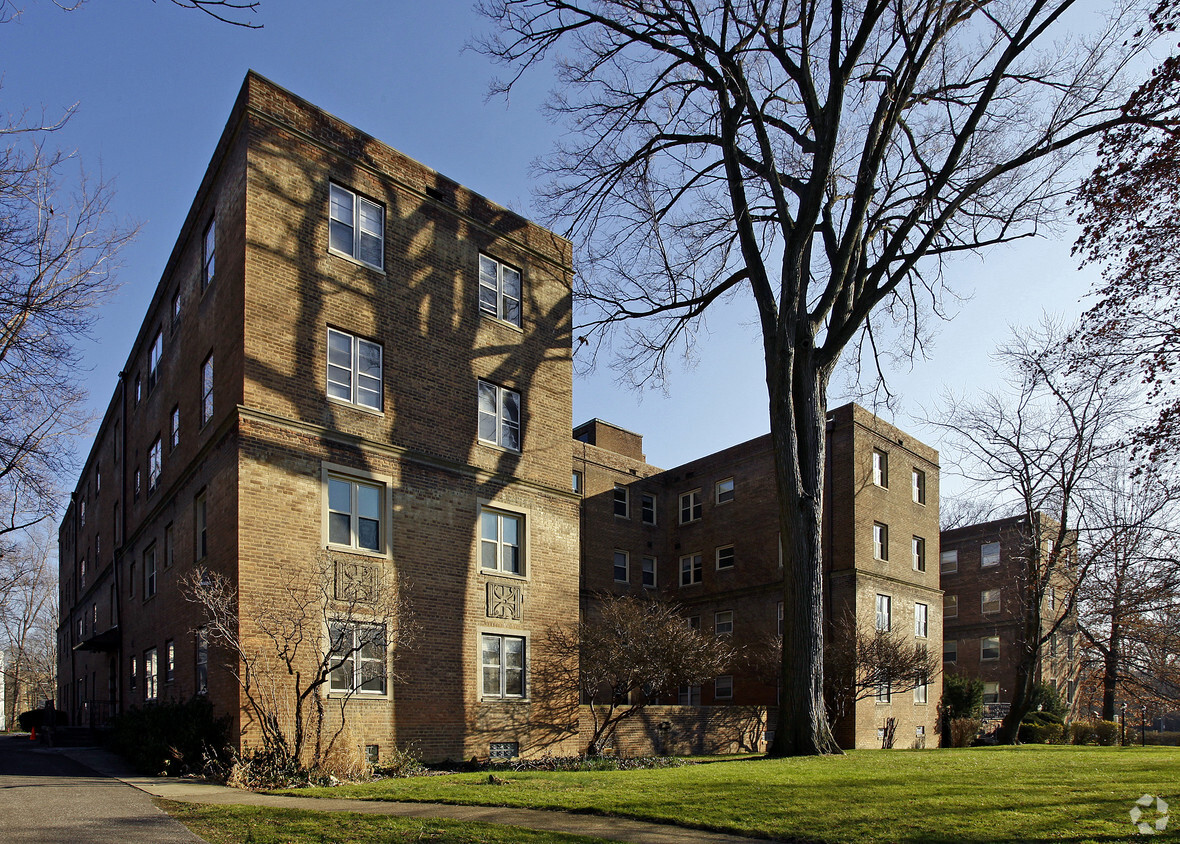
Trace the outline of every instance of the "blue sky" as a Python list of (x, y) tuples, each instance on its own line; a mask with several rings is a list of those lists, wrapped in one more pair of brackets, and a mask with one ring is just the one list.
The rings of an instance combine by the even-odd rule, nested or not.
[[(0, 26), (1, 105), (6, 112), (55, 115), (77, 102), (77, 113), (55, 139), (61, 147), (75, 151), (86, 172), (115, 181), (115, 211), (125, 221), (141, 225), (139, 237), (122, 255), (121, 292), (102, 310), (102, 319), (86, 351), (95, 410), (104, 407), (247, 69), (252, 69), (466, 186), (533, 219), (529, 162), (547, 153), (559, 132), (538, 111), (552, 80), (539, 74), (529, 78), (508, 102), (486, 99), (487, 86), (498, 70), (484, 57), (462, 48), (488, 26), (464, 0), (409, 2), (402, 0), (262, 0), (258, 31), (234, 28), (161, 0), (93, 0), (69, 13), (44, 0), (26, 0), (20, 19)], [(1027, 241), (956, 262), (949, 270), (952, 288), (968, 299), (958, 306), (953, 320), (939, 325), (930, 358), (891, 374), (891, 387), (900, 394), (901, 412), (890, 420), (929, 442), (933, 434), (917, 427), (911, 417), (934, 405), (945, 385), (960, 392), (994, 385), (998, 377), (987, 356), (1013, 325), (1035, 324), (1043, 310), (1073, 316), (1096, 274), (1079, 270), (1069, 251), (1073, 233), (1067, 228), (1054, 237)], [(635, 393), (616, 385), (608, 368), (575, 382), (574, 423), (597, 416), (643, 434), (648, 461), (668, 467), (766, 432), (769, 428), (760, 347), (750, 305), (738, 302), (711, 318), (696, 366), (676, 370), (665, 392)], [(829, 404), (845, 400), (835, 384)]]

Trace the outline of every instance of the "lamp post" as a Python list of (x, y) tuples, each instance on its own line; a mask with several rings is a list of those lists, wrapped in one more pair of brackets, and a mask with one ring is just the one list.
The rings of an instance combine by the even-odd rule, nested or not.
[(1126, 746), (1126, 714), (1127, 704), (1124, 700), (1121, 705), (1121, 738), (1120, 743), (1122, 746)]
[(1141, 724), (1141, 746), (1145, 748), (1146, 744), (1145, 738), (1146, 736), (1146, 714), (1147, 706), (1145, 703), (1142, 707)]

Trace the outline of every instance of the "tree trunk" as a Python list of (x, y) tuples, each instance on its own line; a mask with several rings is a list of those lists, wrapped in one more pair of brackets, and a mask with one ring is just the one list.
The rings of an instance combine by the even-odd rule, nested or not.
[(1108, 647), (1104, 656), (1104, 668), (1102, 682), (1103, 686), (1102, 719), (1109, 721), (1116, 721), (1115, 713), (1121, 645), (1121, 632), (1120, 625), (1112, 620), (1110, 637)]

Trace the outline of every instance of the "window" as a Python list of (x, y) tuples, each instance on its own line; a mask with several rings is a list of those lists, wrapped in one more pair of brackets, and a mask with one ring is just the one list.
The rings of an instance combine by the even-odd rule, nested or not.
[(721, 611), (715, 613), (714, 633), (718, 636), (733, 634), (733, 610)]
[(137, 689), (138, 671), (138, 658), (134, 655), (130, 656), (129, 677), (129, 687), (132, 691)]
[(141, 490), (141, 468), (136, 467), (133, 474), (133, 496), (134, 500), (138, 500)]
[(715, 686), (714, 695), (715, 699), (727, 700), (733, 698), (733, 679), (732, 675), (722, 675), (715, 679)]
[(196, 629), (195, 660), (195, 686), (197, 694), (206, 694), (208, 687), (208, 627), (202, 626)]
[(699, 706), (701, 702), (701, 689), (700, 685), (685, 685), (678, 688), (678, 705), (687, 706)]
[(572, 476), (572, 491), (577, 494), (581, 494), (583, 487), (583, 474), (578, 471), (573, 471)]
[(914, 571), (921, 572), (925, 572), (926, 568), (925, 539), (914, 535), (912, 538), (912, 566)]
[(380, 755), (380, 745), (376, 744), (366, 744), (364, 747), (364, 753), (366, 764), (371, 765), (376, 765), (379, 763)]
[(495, 634), (481, 634), (482, 685), (483, 697), (488, 698), (523, 698), (525, 694), (525, 639), (521, 637)]
[(1000, 640), (998, 636), (981, 637), (981, 660), (998, 660), (1000, 656)]
[(780, 600), (777, 604), (777, 634), (780, 638), (783, 634), (784, 620), (784, 603)]
[(701, 626), (700, 621), (700, 616), (691, 616), (686, 619), (688, 628), (691, 630), (699, 631)]
[(153, 341), (149, 354), (148, 392), (150, 394), (158, 382), (159, 376), (159, 367), (162, 356), (163, 336), (162, 332), (158, 331)]
[(944, 645), (943, 658), (944, 662), (956, 663), (958, 654), (957, 640), (944, 640), (943, 647)]
[(680, 495), (680, 523), (683, 524), (701, 519), (702, 506), (701, 501), (700, 490), (694, 490)]
[(1057, 633), (1055, 632), (1051, 634), (1050, 641), (1050, 657), (1056, 658), (1058, 654), (1058, 640)]
[(215, 279), (216, 228), (216, 218), (212, 218), (205, 229), (202, 242), (202, 260), (201, 289), (203, 293)]
[(329, 251), (352, 258), (379, 270), (383, 268), (384, 211), (382, 206), (360, 196), (345, 188), (332, 183), (330, 190)]
[(86, 522), (86, 500), (84, 496), (79, 503), (79, 511), (80, 525), (85, 528)]
[(138, 405), (142, 398), (142, 383), (140, 375), (137, 372), (134, 382), (134, 404)]
[(101, 570), (102, 567), (101, 562), (101, 534), (96, 533), (95, 538), (95, 570)]
[(198, 494), (194, 500), (194, 551), (195, 559), (200, 560), (205, 558), (208, 552), (207, 533), (207, 494), (203, 491)]
[(734, 482), (733, 478), (729, 478), (717, 482), (715, 486), (715, 500), (717, 504), (727, 503), (734, 500)]
[(1000, 543), (994, 542), (981, 545), (981, 567), (985, 567), (998, 565), (1000, 561)]
[(381, 345), (329, 327), (327, 334), (327, 394), (332, 398), (380, 411), (382, 407), (383, 389), (383, 351)]
[(151, 702), (156, 700), (158, 695), (157, 684), (157, 673), (158, 669), (157, 658), (157, 649), (153, 647), (146, 650), (144, 656), (144, 697), (145, 701)]
[(943, 614), (944, 618), (955, 618), (958, 614), (958, 599), (957, 595), (944, 595), (943, 602)]
[(96, 464), (95, 471), (95, 496), (97, 497), (101, 492), (101, 464)]
[(999, 682), (985, 682), (983, 690), (983, 704), (994, 704), (999, 703)]
[(615, 484), (613, 494), (613, 509), (614, 515), (618, 517), (629, 518), (629, 500), (628, 489), (624, 486)]
[(175, 644), (173, 640), (166, 640), (165, 651), (165, 673), (164, 678), (166, 683), (172, 683), (175, 678)]
[(518, 327), (521, 327), (521, 275), (520, 271), (485, 255), (479, 255), (479, 308), (482, 313), (501, 319)]
[(878, 631), (887, 632), (891, 630), (891, 596), (881, 594), (877, 594), (875, 603), (876, 613), (876, 627)]
[(481, 569), (519, 575), (523, 574), (522, 542), (523, 536), (523, 516), (487, 509), (482, 509), (480, 516), (481, 558)]
[(157, 579), (156, 562), (156, 549), (154, 544), (144, 551), (144, 599), (152, 597), (156, 592)]
[(981, 590), (981, 611), (984, 613), (996, 613), (1000, 611), (1000, 589)]
[(87, 570), (85, 558), (82, 558), (79, 564), (79, 587), (85, 589)]
[(154, 491), (158, 485), (162, 468), (162, 450), (161, 441), (158, 436), (151, 445), (149, 450), (148, 471), (148, 488), (149, 492)]
[(384, 625), (363, 624), (352, 622), (331, 622), (329, 626), (331, 671), (329, 681), (329, 692), (385, 695), (386, 691), (386, 633)]
[(916, 679), (916, 683), (913, 692), (913, 700), (915, 704), (928, 704), (928, 677), (924, 674), (919, 674)]
[(891, 701), (891, 681), (885, 680), (876, 684), (875, 698), (876, 702), (882, 704), (889, 704)]
[(170, 414), (169, 436), (170, 450), (175, 450), (179, 444), (179, 434), (180, 420), (179, 407), (175, 405)]
[(383, 511), (383, 488), (379, 485), (351, 479), (329, 476), (327, 480), (328, 490), (328, 543), (344, 547), (379, 552), (384, 546), (381, 527)]
[(202, 364), (201, 387), (201, 421), (202, 427), (212, 419), (214, 407), (213, 402), (213, 357), (211, 353)]
[(873, 523), (873, 549), (875, 560), (888, 561), (888, 526), (882, 523)]
[(182, 312), (182, 297), (179, 289), (173, 295), (171, 301), (171, 330), (174, 332), (179, 325)]
[(957, 550), (950, 550), (940, 552), (940, 573), (956, 573), (958, 569), (958, 554)]
[(516, 392), (479, 379), (478, 384), (478, 436), (481, 441), (497, 445), (513, 451), (521, 451), (520, 395)]
[(642, 571), (642, 586), (649, 588), (655, 588), (657, 584), (656, 573), (656, 558), (652, 557), (643, 557), (641, 561)]
[(1056, 602), (1055, 587), (1049, 585), (1047, 592), (1047, 597), (1048, 609), (1051, 611), (1055, 610), (1056, 606)]
[(878, 449), (874, 449), (872, 455), (873, 483), (877, 486), (883, 488), (888, 488), (888, 456), (886, 452)]
[(735, 562), (734, 546), (724, 546), (716, 549), (716, 568), (719, 570), (733, 567)]
[(653, 525), (657, 524), (657, 516), (656, 495), (645, 493), (641, 495), (641, 519), (644, 524)]
[(912, 498), (913, 502), (925, 505), (926, 501), (926, 476), (924, 471), (914, 467), (912, 470), (912, 491)]
[(928, 638), (928, 606), (923, 603), (915, 603), (914, 611), (915, 627), (915, 636), (919, 638)]
[(624, 551), (615, 551), (613, 569), (615, 582), (628, 582), (629, 557), (628, 553)]
[(680, 565), (680, 585), (684, 586), (702, 583), (703, 577), (703, 563), (701, 554), (681, 556)]

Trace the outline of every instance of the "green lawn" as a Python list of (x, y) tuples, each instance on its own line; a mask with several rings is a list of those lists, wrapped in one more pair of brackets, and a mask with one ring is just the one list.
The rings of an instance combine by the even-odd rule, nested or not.
[(1180, 748), (1017, 747), (914, 751), (858, 751), (842, 757), (728, 761), (671, 769), (635, 771), (501, 774), (508, 784), (489, 785), (487, 773), (414, 778), (286, 792), (304, 795), (550, 808), (618, 815), (758, 836), (821, 842), (884, 842), (1119, 841), (1135, 833), (1128, 814), (1135, 800), (1147, 792), (1180, 806)]
[(607, 844), (601, 839), (532, 831), (516, 827), (446, 820), (432, 820), (333, 812), (238, 806), (203, 805), (156, 800), (157, 805), (196, 834), (212, 844), (302, 844), (386, 844), (429, 841), (440, 844)]

